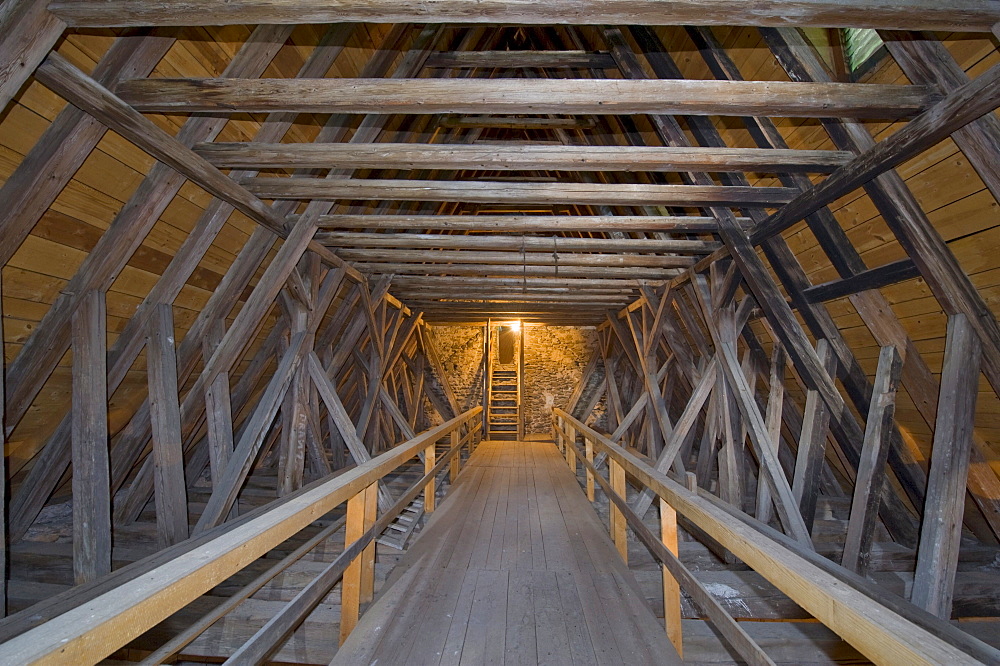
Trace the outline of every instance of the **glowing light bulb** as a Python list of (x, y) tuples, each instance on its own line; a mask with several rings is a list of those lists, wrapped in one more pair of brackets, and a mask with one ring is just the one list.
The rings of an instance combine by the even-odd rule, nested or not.
[(511, 322), (509, 326), (511, 330), (516, 331), (520, 330), (521, 324), (520, 320)]

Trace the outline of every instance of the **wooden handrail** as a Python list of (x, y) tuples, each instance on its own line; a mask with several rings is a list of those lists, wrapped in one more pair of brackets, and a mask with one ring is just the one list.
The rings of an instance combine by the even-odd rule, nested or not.
[(343, 474), (319, 484), (253, 519), (189, 551), (184, 558), (171, 560), (0, 645), (0, 663), (95, 663), (109, 655), (349, 499), (361, 492), (439, 440), (478, 416), (483, 408), (476, 407), (441, 425), (423, 432), (414, 438)]
[(640, 458), (560, 409), (555, 407), (552, 412), (605, 453), (630, 475), (665, 500), (677, 511), (734, 554), (821, 622), (873, 661), (882, 664), (976, 664), (1000, 662), (1000, 652), (970, 636), (962, 642), (975, 656), (944, 639), (941, 634), (951, 626), (941, 620), (942, 632), (932, 632), (853, 587), (779, 541), (769, 537), (661, 473)]

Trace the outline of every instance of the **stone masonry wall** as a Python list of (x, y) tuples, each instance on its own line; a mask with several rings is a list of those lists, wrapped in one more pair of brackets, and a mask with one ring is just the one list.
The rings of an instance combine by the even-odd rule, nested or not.
[(524, 400), (522, 405), (526, 434), (550, 432), (551, 426), (551, 410), (553, 406), (565, 407), (571, 395), (581, 380), (583, 372), (593, 353), (598, 348), (598, 336), (595, 328), (550, 326), (530, 326), (524, 328), (525, 350)]
[[(550, 432), (551, 406), (564, 407), (580, 381), (584, 370), (598, 344), (597, 332), (594, 328), (543, 326), (525, 326), (521, 331), (525, 344), (525, 370), (522, 407), (526, 434)], [(446, 373), (462, 409), (467, 409), (481, 402), (483, 328), (471, 326), (433, 326), (434, 339)], [(580, 401), (584, 403), (604, 379), (599, 365)], [(601, 430), (604, 410), (602, 399), (588, 422)], [(498, 326), (491, 330), (491, 348), (494, 367), (498, 361)]]
[(463, 411), (481, 403), (482, 377), (483, 328), (472, 326), (433, 326), (434, 340), (443, 366), (460, 407)]

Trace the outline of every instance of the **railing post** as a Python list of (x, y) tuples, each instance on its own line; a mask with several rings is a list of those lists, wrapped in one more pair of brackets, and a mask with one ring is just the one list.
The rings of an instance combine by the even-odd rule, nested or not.
[(576, 473), (575, 445), (576, 439), (576, 430), (572, 424), (566, 424), (567, 436), (565, 446), (565, 452), (567, 465), (574, 474)]
[[(340, 632), (340, 642), (342, 645), (358, 622), (360, 611), (360, 604), (373, 598), (375, 545), (374, 540), (362, 553), (349, 564), (343, 576), (342, 588)], [(355, 542), (374, 524), (377, 505), (377, 483), (373, 483), (347, 501), (347, 521), (345, 529), (345, 548)]]
[[(595, 479), (590, 467), (586, 465), (586, 495), (589, 502), (595, 502)], [(587, 460), (592, 466), (594, 461), (594, 448), (592, 439), (584, 433), (585, 453)]]
[[(627, 532), (627, 524), (624, 516), (614, 503), (610, 501), (609, 521), (611, 536), (623, 560), (627, 565), (628, 559)], [(626, 487), (625, 470), (617, 461), (609, 457), (609, 479), (613, 492), (622, 498), (626, 498)]]
[(562, 417), (555, 415), (553, 417), (553, 425), (556, 444), (561, 453), (563, 450), (563, 444), (564, 436), (562, 430)]
[[(682, 623), (680, 587), (677, 581), (669, 571), (666, 565), (662, 565), (662, 574), (664, 617), (666, 633), (677, 651), (678, 655), (683, 658), (682, 647)], [(659, 502), (660, 516), (661, 541), (675, 556), (679, 555), (676, 512), (668, 502), (661, 498)]]
[[(449, 478), (451, 483), (455, 482), (460, 471), (461, 457), (461, 451), (459, 450), (454, 453), (450, 463), (450, 476)], [(460, 429), (457, 428), (451, 432), (451, 438), (450, 440), (452, 450), (459, 445), (461, 441), (461, 436)], [(472, 434), (470, 428), (470, 445), (471, 447)]]
[[(432, 477), (425, 486), (424, 497), (424, 513), (429, 514), (435, 510), (435, 479)], [(424, 471), (425, 475), (430, 473), (436, 463), (436, 441), (425, 449), (424, 466)]]

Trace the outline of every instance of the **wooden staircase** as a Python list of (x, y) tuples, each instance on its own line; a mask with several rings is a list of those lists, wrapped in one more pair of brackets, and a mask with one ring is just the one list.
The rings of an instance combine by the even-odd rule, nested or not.
[(491, 375), (488, 414), (488, 440), (514, 440), (518, 439), (519, 421), (519, 386), (517, 364), (499, 365), (493, 368)]

